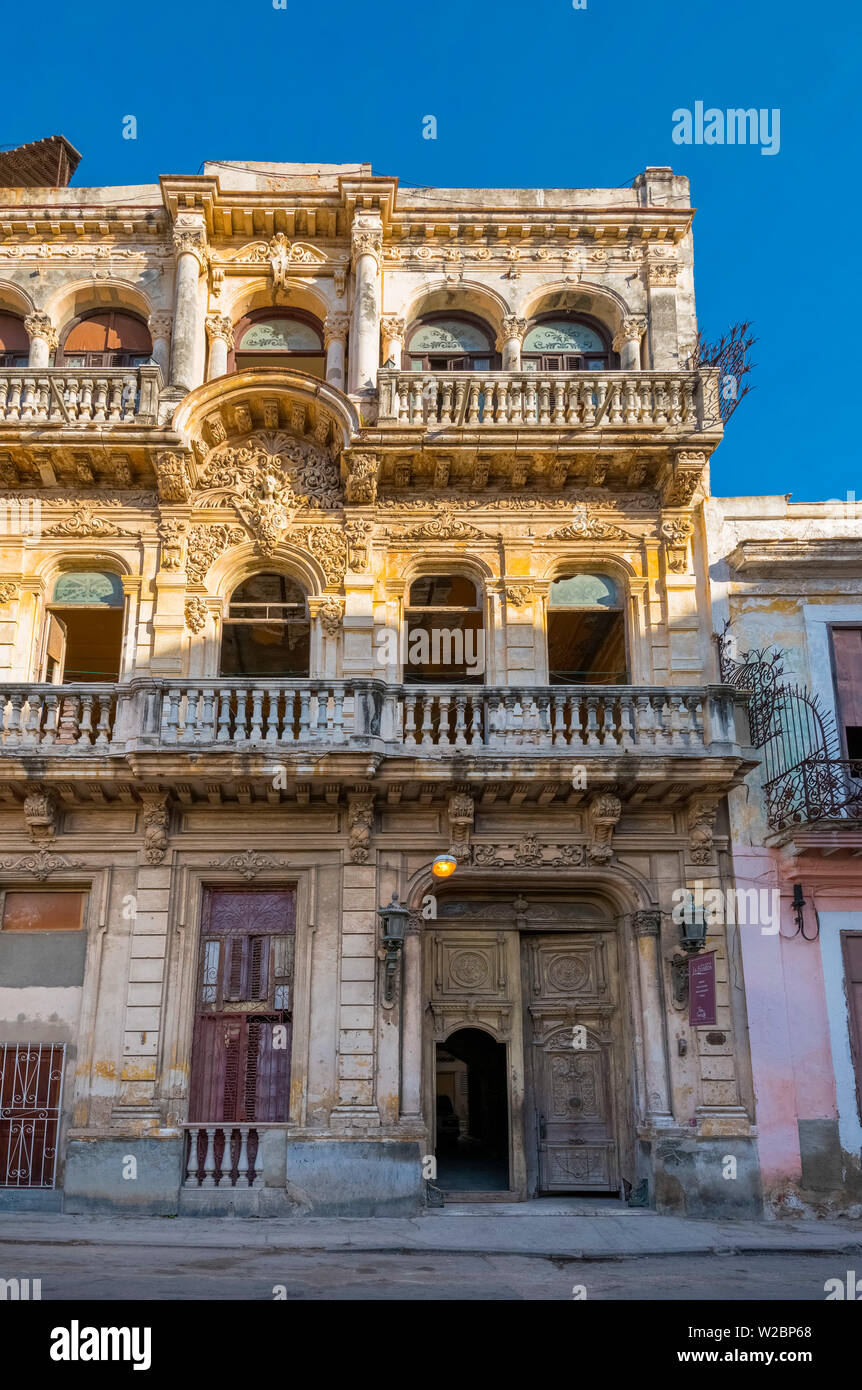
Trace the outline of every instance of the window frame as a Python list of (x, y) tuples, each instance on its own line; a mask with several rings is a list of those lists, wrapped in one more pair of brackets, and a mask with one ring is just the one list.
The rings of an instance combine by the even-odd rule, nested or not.
[[(483, 634), (483, 661), (481, 674), (458, 677), (445, 674), (431, 678), (419, 674), (420, 668), (413, 668), (416, 672), (415, 676), (408, 673), (411, 669), (408, 662), (402, 662), (402, 684), (413, 685), (437, 685), (448, 683), (474, 688), (486, 684), (488, 673), (487, 626), (487, 598), (483, 582), (465, 570), (442, 571), (436, 568), (415, 575), (407, 582), (403, 612), (403, 650), (406, 656), (409, 651), (411, 633), (410, 614), (461, 614), (478, 613), (481, 623), (475, 630)], [(409, 602), (413, 585), (425, 580), (434, 580), (440, 578), (450, 579), (461, 578), (472, 584), (477, 601), (472, 605), (445, 604), (421, 605)]]
[[(540, 313), (530, 319), (524, 337), (525, 342), (530, 332), (543, 324), (562, 321), (584, 326), (596, 333), (604, 345), (604, 353), (567, 353), (563, 352), (539, 353), (521, 350), (521, 369), (532, 373), (575, 372), (600, 372), (620, 370), (620, 357), (613, 349), (610, 335), (605, 325), (591, 314), (556, 312)], [(563, 360), (564, 365), (555, 367), (545, 364), (550, 358)], [(602, 366), (588, 365), (600, 356), (604, 359)], [(535, 364), (528, 367), (527, 363)]]
[[(0, 885), (0, 935), (7, 931), (10, 936), (42, 935), (46, 936), (58, 933), (68, 936), (87, 932), (87, 914), (90, 891), (89, 885), (85, 887), (73, 884), (61, 884), (51, 888), (33, 887), (23, 884), (12, 884), (5, 882)], [(26, 893), (31, 896), (56, 896), (73, 894), (81, 898), (80, 924), (77, 928), (38, 928), (9, 929), (4, 926), (4, 922), (7, 896), (11, 893)]]
[[(579, 683), (568, 681), (553, 681), (550, 661), (550, 619), (553, 614), (562, 613), (616, 613), (620, 615), (623, 632), (623, 650), (626, 680), (621, 684), (628, 686), (633, 685), (631, 643), (629, 631), (627, 593), (624, 581), (615, 574), (599, 569), (578, 566), (570, 570), (568, 566), (551, 578), (546, 604), (545, 633), (545, 650), (547, 665), (548, 684), (575, 685)], [(554, 583), (577, 577), (579, 575), (594, 575), (610, 582), (618, 596), (618, 602), (612, 605), (598, 604), (551, 604), (551, 590)], [(595, 682), (597, 690), (611, 682)]]
[[(55, 365), (77, 371), (102, 368), (118, 368), (132, 371), (152, 360), (153, 346), (151, 333), (143, 316), (135, 310), (116, 306), (109, 309), (91, 309), (75, 317), (64, 329), (55, 354)], [(72, 352), (73, 357), (87, 359), (82, 362), (71, 363), (66, 361), (66, 342), (77, 326), (89, 320), (100, 317), (113, 318), (116, 314), (134, 320), (142, 325), (150, 341), (149, 350), (145, 353), (123, 349), (94, 351)]]
[[(422, 315), (411, 323), (405, 336), (402, 354), (402, 370), (430, 373), (434, 374), (456, 372), (482, 373), (500, 370), (501, 358), (495, 347), (495, 335), (492, 326), (475, 314), (456, 309), (433, 311)], [(487, 340), (489, 345), (487, 351), (448, 353), (413, 353), (409, 346), (413, 336), (424, 326), (453, 319), (462, 321), (478, 330)], [(412, 366), (413, 358), (422, 355), (422, 368)], [(488, 367), (475, 367), (475, 359), (484, 360), (488, 358)]]
[[(325, 379), (326, 355), (324, 326), (320, 319), (308, 311), (284, 306), (274, 306), (250, 311), (233, 326), (233, 345), (228, 354), (227, 373), (244, 370), (244, 364), (236, 360), (245, 357), (271, 358), (273, 367), (290, 363), (292, 358), (319, 358), (321, 363), (321, 379)], [(256, 323), (276, 319), (297, 321), (310, 327), (317, 333), (321, 345), (318, 353), (307, 350), (279, 350), (253, 349), (246, 352), (239, 345), (245, 332)]]

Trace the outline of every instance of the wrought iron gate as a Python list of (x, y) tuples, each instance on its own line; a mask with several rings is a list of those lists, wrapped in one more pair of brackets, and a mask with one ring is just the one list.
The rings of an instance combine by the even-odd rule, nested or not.
[(60, 1122), (65, 1055), (65, 1045), (17, 1044), (0, 1044), (0, 1188), (54, 1188), (58, 1132)]

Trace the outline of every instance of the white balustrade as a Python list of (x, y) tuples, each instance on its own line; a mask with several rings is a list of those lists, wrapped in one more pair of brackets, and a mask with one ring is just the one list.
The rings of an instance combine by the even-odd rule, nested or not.
[(163, 383), (161, 369), (155, 364), (133, 368), (77, 368), (73, 367), (41, 368), (0, 368), (0, 422), (24, 421), (30, 424), (84, 425), (97, 424), (156, 424), (159, 392)]
[(697, 390), (700, 378), (693, 372), (665, 373), (657, 372), (547, 373), (521, 372), (455, 373), (405, 372), (383, 368), (378, 374), (379, 424), (420, 425), (436, 424), (445, 427), (509, 425), (546, 427), (637, 428), (698, 427)]
[(262, 1163), (260, 1159), (260, 1132), (255, 1124), (191, 1124), (184, 1127), (188, 1136), (184, 1166), (183, 1185), (187, 1188), (217, 1189), (225, 1192), (229, 1188), (248, 1189), (260, 1189), (263, 1185)]
[(0, 686), (0, 748), (10, 750), (52, 747), (59, 751), (90, 752), (107, 748), (113, 740), (118, 694), (115, 686), (84, 685), (72, 686), (41, 684)]

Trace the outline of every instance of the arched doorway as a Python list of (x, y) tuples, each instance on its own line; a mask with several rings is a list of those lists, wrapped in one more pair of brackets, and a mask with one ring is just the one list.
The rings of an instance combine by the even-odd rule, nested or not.
[(436, 1046), (436, 1084), (435, 1147), (438, 1185), (448, 1191), (509, 1191), (509, 1146), (507, 1048), (483, 1030), (464, 1027)]

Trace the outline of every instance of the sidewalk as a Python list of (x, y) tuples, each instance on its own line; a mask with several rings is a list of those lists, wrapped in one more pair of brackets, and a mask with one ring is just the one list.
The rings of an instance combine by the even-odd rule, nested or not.
[(678, 1254), (833, 1253), (862, 1257), (862, 1222), (814, 1221), (761, 1222), (703, 1221), (611, 1206), (599, 1208), (562, 1200), (540, 1204), (495, 1205), (465, 1204), (430, 1211), (412, 1219), (380, 1218), (365, 1219), (300, 1217), (274, 1220), (84, 1216), (0, 1214), (0, 1246), (66, 1245), (210, 1248), (247, 1248), (260, 1251), (327, 1251), (513, 1255), (589, 1259)]

